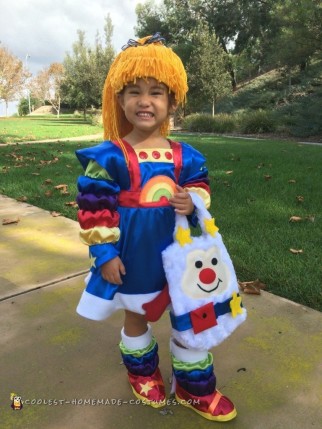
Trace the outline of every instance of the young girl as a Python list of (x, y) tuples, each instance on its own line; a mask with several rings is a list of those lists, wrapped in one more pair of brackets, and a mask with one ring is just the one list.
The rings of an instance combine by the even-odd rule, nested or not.
[[(158, 365), (158, 346), (146, 318), (144, 306), (155, 299), (166, 286), (166, 280), (162, 264), (161, 252), (172, 242), (176, 213), (189, 216), (190, 221), (194, 222), (194, 206), (190, 195), (193, 191), (203, 198), (206, 206), (210, 205), (209, 183), (204, 157), (189, 145), (172, 141), (166, 138), (169, 128), (169, 116), (179, 104), (184, 102), (188, 88), (186, 73), (180, 59), (171, 49), (164, 46), (162, 37), (158, 34), (135, 41), (131, 39), (114, 61), (107, 76), (103, 93), (103, 104), (104, 142), (97, 146), (76, 151), (77, 156), (86, 173), (78, 179), (78, 217), (81, 228), (81, 239), (89, 248), (91, 268), (77, 311), (80, 315), (95, 320), (103, 320), (119, 309), (123, 309), (125, 314), (121, 338), (120, 349), (134, 395), (145, 403), (157, 408), (166, 404), (164, 383)], [(216, 389), (212, 355), (207, 351), (188, 350), (171, 340), (171, 353), (176, 384), (176, 399), (209, 420), (226, 421), (235, 417), (236, 411), (230, 400), (219, 393)]]

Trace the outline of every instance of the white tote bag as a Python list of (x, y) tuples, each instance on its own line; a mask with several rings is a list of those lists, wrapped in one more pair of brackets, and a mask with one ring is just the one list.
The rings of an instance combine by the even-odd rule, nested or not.
[(212, 217), (206, 208), (202, 199), (195, 193), (191, 193), (202, 235), (198, 237), (192, 237), (186, 216), (176, 215), (176, 222), (174, 234), (174, 242), (162, 252), (163, 263), (169, 287), (169, 292), (171, 300), (170, 314), (173, 331), (173, 337), (186, 347), (202, 350), (207, 350), (220, 343), (232, 333), (246, 318), (246, 310), (242, 305), (236, 275), (232, 262)]

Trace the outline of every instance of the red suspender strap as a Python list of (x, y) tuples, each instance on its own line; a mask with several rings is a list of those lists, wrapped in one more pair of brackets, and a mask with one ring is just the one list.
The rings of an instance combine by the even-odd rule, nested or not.
[(125, 149), (127, 153), (123, 155), (125, 156), (125, 160), (128, 159), (128, 168), (130, 179), (130, 190), (128, 191), (136, 191), (140, 189), (141, 181), (141, 177), (139, 165), (135, 151), (131, 145), (127, 142), (123, 140), (122, 139), (123, 147), (121, 146), (119, 142), (115, 141), (112, 142), (117, 145), (122, 151), (124, 153), (124, 149)]
[(179, 179), (183, 163), (182, 162), (182, 147), (180, 143), (174, 141), (170, 141), (170, 144), (173, 151), (173, 157), (175, 169), (175, 176), (177, 184), (179, 184)]

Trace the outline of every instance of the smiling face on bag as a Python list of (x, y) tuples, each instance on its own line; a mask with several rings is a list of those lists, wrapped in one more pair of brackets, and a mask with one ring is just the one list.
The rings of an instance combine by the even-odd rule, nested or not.
[(210, 298), (219, 296), (228, 288), (230, 277), (229, 271), (227, 265), (222, 261), (219, 248), (211, 247), (210, 249), (206, 250), (199, 249), (190, 251), (186, 257), (186, 269), (182, 277), (181, 287), (184, 293), (191, 298), (196, 299)]

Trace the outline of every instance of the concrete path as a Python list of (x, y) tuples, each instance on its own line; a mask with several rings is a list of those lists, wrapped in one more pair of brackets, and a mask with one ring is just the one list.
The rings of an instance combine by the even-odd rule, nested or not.
[[(78, 240), (78, 225), (73, 221), (60, 217), (53, 218), (49, 213), (24, 203), (0, 196), (0, 226), (1, 230), (0, 255), (0, 429), (150, 429), (173, 428), (180, 429), (222, 427), (229, 429), (297, 429), (320, 428), (322, 420), (322, 383), (321, 368), (322, 354), (321, 313), (267, 293), (257, 296), (243, 295), (243, 301), (248, 310), (248, 320), (226, 342), (214, 349), (215, 367), (219, 389), (234, 401), (238, 412), (237, 419), (224, 424), (212, 423), (176, 403), (170, 398), (166, 408), (159, 410), (130, 402), (133, 398), (126, 379), (125, 369), (121, 362), (118, 346), (122, 317), (120, 312), (104, 322), (92, 322), (76, 315), (75, 309), (83, 287), (83, 278), (88, 266), (87, 250)], [(169, 393), (171, 372), (168, 349), (169, 327), (168, 315), (152, 326), (160, 347), (160, 365)], [(12, 392), (22, 397), (23, 405), (22, 410), (12, 410), (10, 396)], [(18, 224), (2, 225), (2, 219), (20, 218)]]

